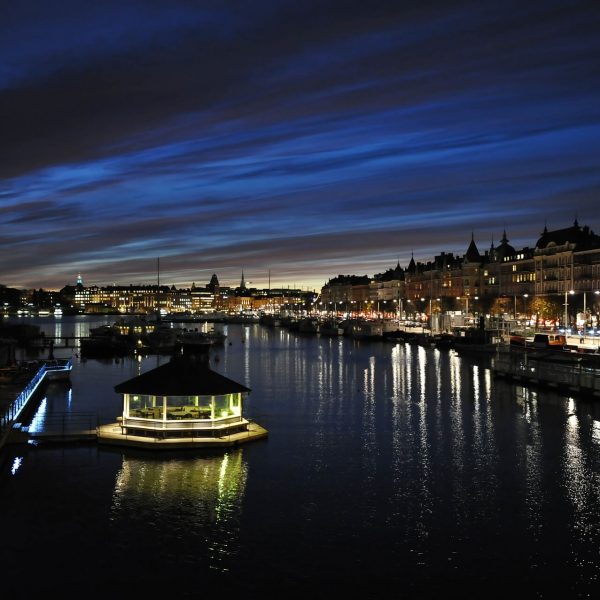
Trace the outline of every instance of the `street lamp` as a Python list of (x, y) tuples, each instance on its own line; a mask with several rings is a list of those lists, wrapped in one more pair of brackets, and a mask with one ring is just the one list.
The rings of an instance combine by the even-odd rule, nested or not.
[[(432, 298), (430, 295), (429, 302), (429, 311), (430, 327), (430, 331), (433, 335), (434, 323), (432, 307)], [(440, 298), (436, 298), (436, 302), (440, 303)], [(437, 325), (437, 320), (436, 319), (436, 323)], [(437, 330), (437, 326), (436, 327), (436, 332)]]
[[(600, 338), (597, 334), (596, 336), (598, 344), (599, 348), (600, 346)], [(596, 296), (600, 295), (600, 290), (593, 291)], [(596, 321), (596, 327), (598, 324), (596, 319)], [(595, 327), (596, 334), (598, 333)]]
[(574, 290), (568, 290), (570, 291), (565, 290), (564, 295), (565, 295), (564, 310), (564, 319), (565, 335), (567, 335), (568, 317), (568, 296), (566, 295), (570, 294), (572, 295), (575, 293)]
[(523, 293), (524, 301), (524, 310), (526, 321), (526, 326), (528, 322), (529, 321), (527, 313), (527, 299), (529, 295), (526, 292), (524, 295)]

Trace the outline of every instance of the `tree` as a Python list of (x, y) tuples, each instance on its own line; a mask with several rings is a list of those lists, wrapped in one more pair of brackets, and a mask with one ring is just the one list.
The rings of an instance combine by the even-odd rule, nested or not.
[(490, 314), (495, 315), (500, 315), (508, 313), (512, 313), (513, 308), (512, 299), (511, 297), (497, 297), (492, 301), (490, 308)]
[(536, 325), (539, 320), (544, 321), (550, 319), (555, 320), (561, 317), (561, 313), (564, 309), (560, 301), (553, 297), (547, 296), (535, 296), (529, 304), (528, 311), (529, 312), (536, 315)]

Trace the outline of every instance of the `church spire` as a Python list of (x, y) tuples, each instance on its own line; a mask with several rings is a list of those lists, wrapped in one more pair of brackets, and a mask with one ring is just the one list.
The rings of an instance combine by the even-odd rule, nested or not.
[(415, 252), (411, 251), (411, 259), (409, 263), (407, 268), (408, 272), (413, 273), (415, 272), (416, 268), (416, 264), (414, 258), (414, 253)]
[(481, 260), (481, 256), (478, 250), (474, 240), (474, 236), (472, 232), (472, 238), (466, 253), (466, 259), (470, 262), (478, 262)]
[(240, 286), (241, 289), (246, 289), (246, 284), (244, 276), (244, 274), (243, 270), (242, 270)]

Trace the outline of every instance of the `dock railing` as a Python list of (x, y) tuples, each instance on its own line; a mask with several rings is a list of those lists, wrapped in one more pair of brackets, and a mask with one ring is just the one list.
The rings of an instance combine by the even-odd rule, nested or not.
[(67, 371), (72, 370), (72, 363), (71, 359), (59, 359), (61, 360), (46, 361), (42, 360), (39, 364), (39, 368), (25, 385), (23, 389), (13, 401), (9, 405), (0, 416), (0, 449), (3, 446), (11, 430), (19, 418), (27, 404), (46, 377), (48, 373)]

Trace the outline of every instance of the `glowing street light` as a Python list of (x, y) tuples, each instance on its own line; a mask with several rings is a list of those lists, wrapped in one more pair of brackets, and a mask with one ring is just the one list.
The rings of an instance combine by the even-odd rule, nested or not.
[(564, 295), (565, 295), (564, 310), (564, 322), (565, 334), (567, 333), (568, 319), (568, 294), (574, 295), (574, 290), (568, 290), (570, 291), (565, 290)]

